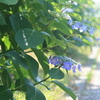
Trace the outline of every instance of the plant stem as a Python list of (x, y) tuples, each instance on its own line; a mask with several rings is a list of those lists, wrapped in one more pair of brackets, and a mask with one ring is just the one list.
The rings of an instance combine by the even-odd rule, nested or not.
[(49, 75), (48, 77), (40, 81), (35, 83), (34, 85), (36, 85), (49, 79), (50, 77)]

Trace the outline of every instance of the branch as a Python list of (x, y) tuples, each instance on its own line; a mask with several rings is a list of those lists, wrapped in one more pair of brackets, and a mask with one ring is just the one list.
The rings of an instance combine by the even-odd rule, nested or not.
[(42, 31), (47, 28), (50, 24), (55, 18), (51, 19), (53, 20), (50, 20), (46, 26), (39, 31)]
[(41, 83), (49, 79), (50, 77), (49, 75), (48, 77), (40, 81), (35, 83), (34, 85), (40, 84)]

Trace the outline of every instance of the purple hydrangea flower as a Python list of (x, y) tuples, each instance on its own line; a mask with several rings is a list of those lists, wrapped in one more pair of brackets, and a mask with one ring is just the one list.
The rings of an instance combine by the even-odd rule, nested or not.
[(61, 60), (57, 57), (53, 56), (55, 57), (51, 57), (50, 55), (49, 59), (49, 63), (55, 65), (56, 66), (57, 65), (61, 65), (62, 64)]
[(73, 73), (76, 73), (76, 70), (77, 66), (75, 64), (72, 68)]
[(80, 33), (81, 32), (87, 31), (87, 26), (83, 24), (82, 24), (79, 29)]
[(74, 29), (79, 29), (80, 33), (81, 32), (87, 31), (87, 26), (80, 22), (78, 22), (76, 23), (71, 26), (73, 30)]
[(69, 20), (68, 23), (70, 25), (74, 24), (73, 23), (73, 20)]
[(71, 70), (71, 66), (74, 64), (71, 62), (64, 62), (62, 68), (67, 70)]
[(81, 65), (82, 64), (78, 63), (77, 67), (79, 71), (83, 71), (81, 69)]
[(79, 29), (81, 25), (81, 24), (82, 23), (78, 22), (76, 23), (71, 26), (73, 30), (74, 29)]
[(72, 70), (74, 74), (75, 72), (76, 74), (76, 69), (79, 69), (77, 70), (82, 71), (81, 69), (81, 65), (82, 64), (78, 63), (72, 59), (65, 56), (53, 56), (55, 57), (50, 56), (49, 59), (48, 63), (49, 61), (49, 63), (55, 65), (53, 66), (58, 66), (64, 69), (68, 70)]
[(94, 35), (93, 34), (95, 30), (95, 28), (93, 27), (88, 30), (90, 34), (90, 35)]
[[(65, 14), (65, 12), (67, 12), (71, 13), (75, 11), (74, 10), (70, 8), (65, 8), (67, 9), (64, 8), (62, 9)], [(63, 9), (64, 9), (65, 10), (63, 10)]]

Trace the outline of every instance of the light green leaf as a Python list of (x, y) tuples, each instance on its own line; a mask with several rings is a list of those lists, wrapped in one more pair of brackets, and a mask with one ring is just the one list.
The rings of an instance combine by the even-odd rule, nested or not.
[(79, 21), (82, 21), (82, 18), (79, 14), (75, 13), (69, 13), (70, 16), (73, 17)]
[(74, 99), (72, 100), (76, 100), (76, 96), (71, 89), (60, 82), (56, 81), (51, 81), (57, 85), (69, 95)]
[(43, 43), (44, 39), (43, 34), (41, 32), (35, 31), (31, 29), (26, 28), (21, 30), (20, 30), (16, 33), (15, 38), (16, 42), (19, 44), (22, 49), (34, 48), (34, 47), (38, 46), (38, 45)]
[(82, 4), (88, 4), (88, 0), (73, 0), (75, 1)]
[(9, 40), (9, 37), (8, 36), (4, 36), (2, 39), (2, 40), (7, 48), (8, 50), (10, 48), (10, 44), (11, 44)]
[(1, 11), (0, 14), (0, 25), (6, 25), (6, 22), (4, 17)]
[(71, 35), (71, 34), (67, 26), (68, 25), (60, 22), (56, 22), (56, 20), (52, 26), (56, 28), (58, 28), (56, 29), (67, 35)]
[(18, 1), (19, 0), (0, 0), (0, 2), (6, 4), (11, 5), (15, 5)]
[(81, 40), (87, 44), (92, 45), (92, 44), (88, 39), (84, 38)]
[(62, 79), (64, 77), (64, 73), (59, 69), (57, 68), (53, 68), (51, 69), (50, 69), (48, 73), (49, 73), (49, 74), (52, 79)]

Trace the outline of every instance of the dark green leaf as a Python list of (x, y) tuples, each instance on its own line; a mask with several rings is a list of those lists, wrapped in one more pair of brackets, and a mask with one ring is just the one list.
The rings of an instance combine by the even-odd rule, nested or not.
[(44, 71), (45, 76), (48, 72), (49, 68), (49, 67), (47, 63), (47, 59), (45, 55), (44, 55), (42, 51), (36, 49), (32, 49), (36, 56)]
[[(28, 63), (29, 69), (28, 68), (30, 76), (34, 79), (35, 80), (38, 75), (38, 70), (39, 66), (37, 61), (35, 59), (28, 55), (25, 56), (25, 57)], [(33, 76), (31, 76), (31, 75), (32, 75)]]
[(45, 1), (46, 0), (38, 0), (38, 2), (42, 4), (43, 6)]
[(19, 44), (22, 49), (34, 48), (35, 47), (42, 43), (43, 43), (44, 39), (43, 34), (41, 32), (35, 31), (31, 29), (25, 28), (26, 29), (19, 30), (16, 35), (15, 38), (16, 42)]
[(46, 100), (46, 99), (42, 92), (38, 90), (38, 89), (33, 86), (35, 85), (30, 84), (27, 86), (26, 99), (27, 100)]
[(4, 86), (0, 85), (0, 100), (7, 100), (11, 99), (13, 95), (10, 89)]
[(49, 74), (52, 79), (62, 79), (64, 77), (64, 73), (59, 69), (57, 68), (53, 68), (51, 69), (50, 69), (48, 73), (49, 73)]
[(1, 75), (2, 82), (4, 86), (9, 87), (11, 86), (11, 77), (9, 73), (6, 69), (4, 69)]
[(23, 17), (21, 13), (18, 13), (14, 14), (9, 17), (10, 19), (10, 21), (15, 32), (16, 32), (21, 29), (25, 28), (29, 28), (32, 29), (32, 26), (30, 22), (24, 17)]
[(74, 99), (72, 100), (76, 100), (76, 96), (71, 89), (60, 82), (56, 81), (51, 81), (57, 85), (68, 94)]
[(0, 11), (0, 25), (6, 25), (6, 22), (2, 13)]
[(54, 10), (53, 7), (49, 2), (45, 1), (45, 10), (50, 10), (50, 11)]
[(18, 91), (19, 90), (26, 92), (27, 90), (27, 85), (32, 84), (32, 82), (28, 79), (24, 78), (23, 84), (21, 80), (22, 79), (17, 79), (15, 83), (15, 87)]
[(10, 5), (13, 5), (17, 3), (19, 1), (17, 0), (0, 0), (0, 2)]
[(28, 66), (26, 60), (16, 52), (14, 51), (9, 51), (11, 52), (7, 52), (6, 55), (12, 59), (13, 56), (17, 62), (23, 67), (26, 69), (28, 69)]

